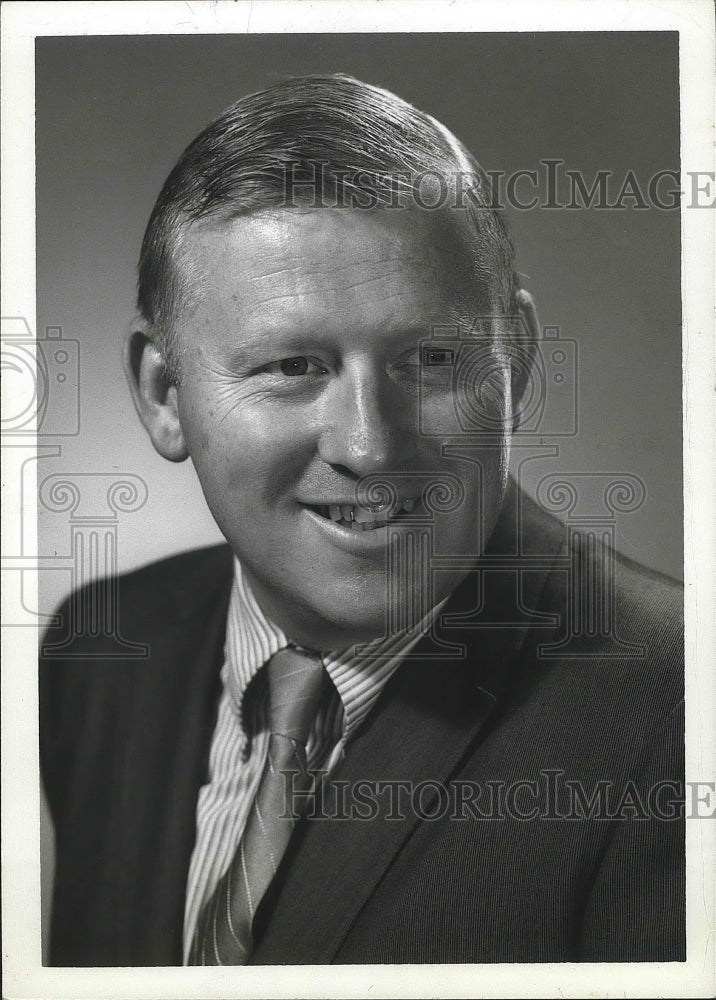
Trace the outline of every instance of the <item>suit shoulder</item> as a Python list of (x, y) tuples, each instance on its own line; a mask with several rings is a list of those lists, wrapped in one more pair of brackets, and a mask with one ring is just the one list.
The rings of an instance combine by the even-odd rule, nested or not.
[(115, 663), (123, 659), (121, 644), (117, 644), (117, 634), (128, 641), (128, 659), (137, 655), (129, 649), (132, 643), (148, 644), (181, 622), (211, 615), (212, 609), (227, 603), (233, 572), (233, 555), (228, 545), (219, 545), (185, 552), (145, 565), (114, 578), (98, 578), (71, 592), (57, 610), (56, 624), (47, 629), (40, 644), (40, 662), (50, 659), (56, 667), (63, 661), (67, 664), (92, 660)]
[(186, 604), (187, 599), (201, 599), (207, 588), (212, 591), (218, 584), (223, 584), (232, 571), (233, 557), (229, 545), (222, 544), (183, 552), (145, 565), (121, 575), (118, 579), (119, 588), (125, 599), (142, 598), (149, 592), (161, 603), (168, 601)]
[(126, 587), (153, 585), (159, 582), (192, 576), (213, 575), (216, 571), (228, 568), (232, 563), (232, 555), (229, 547), (226, 543), (192, 550), (187, 550), (141, 566), (123, 574), (119, 578)]
[[(233, 573), (233, 556), (227, 544), (185, 552), (145, 565), (113, 579), (97, 579), (72, 592), (57, 611), (57, 624), (46, 631), (40, 648), (39, 683), (41, 746), (45, 749), (79, 741), (81, 729), (110, 728), (110, 720), (120, 717), (122, 705), (151, 691), (164, 677), (164, 692), (190, 682), (198, 656), (206, 643), (220, 651)], [(45, 752), (45, 768), (53, 756)]]
[[(661, 663), (683, 674), (684, 642), (684, 588), (682, 583), (660, 572), (648, 568), (620, 554), (607, 554), (603, 557), (607, 575), (612, 571), (614, 578), (614, 607), (618, 631), (628, 640), (645, 646), (648, 658), (653, 663)], [(609, 570), (609, 562), (613, 558), (613, 569)]]
[(568, 541), (565, 536), (561, 554), (568, 559), (572, 585), (571, 600), (577, 599), (576, 584), (580, 586), (580, 600), (589, 602), (592, 614), (608, 615), (608, 598), (612, 594), (621, 611), (624, 623), (631, 630), (654, 629), (658, 632), (665, 629), (674, 635), (683, 637), (684, 599), (684, 586), (679, 580), (637, 562), (601, 541), (597, 541), (592, 532), (579, 530), (571, 533)]
[(233, 557), (228, 545), (222, 544), (194, 550), (185, 551), (139, 567), (118, 576), (113, 580), (102, 578), (91, 581), (68, 595), (60, 609), (89, 598), (93, 594), (107, 589), (110, 583), (115, 586), (122, 609), (141, 615), (144, 610), (153, 618), (168, 612), (174, 614), (180, 609), (182, 614), (191, 613), (193, 606), (200, 610), (215, 594), (217, 589), (225, 586), (232, 573)]
[(601, 705), (601, 714), (620, 721), (626, 731), (645, 733), (658, 728), (676, 712), (684, 696), (684, 588), (679, 581), (644, 566), (599, 543), (585, 531), (571, 535), (571, 550), (563, 549), (566, 570), (552, 575), (546, 588), (543, 609), (555, 612), (560, 624), (552, 639), (545, 642), (544, 633), (535, 635), (528, 648), (534, 660), (541, 663), (541, 673), (586, 706)]
[(617, 575), (617, 584), (626, 595), (633, 602), (635, 609), (641, 608), (645, 614), (652, 616), (661, 612), (668, 612), (683, 621), (684, 586), (682, 582), (661, 572), (649, 568), (619, 553), (616, 557)]

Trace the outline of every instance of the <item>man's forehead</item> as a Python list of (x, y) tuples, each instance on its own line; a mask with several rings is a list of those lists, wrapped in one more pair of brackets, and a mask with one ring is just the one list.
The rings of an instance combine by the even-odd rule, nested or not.
[[(289, 296), (363, 297), (367, 294), (394, 295), (405, 285), (439, 299), (465, 300), (471, 307), (486, 297), (486, 290), (475, 274), (472, 249), (464, 227), (444, 213), (384, 209), (369, 211), (329, 208), (300, 210), (280, 208), (200, 221), (186, 228), (181, 242), (180, 273), (190, 284), (203, 286), (203, 293), (239, 294), (249, 291), (252, 298)], [(202, 296), (202, 288), (194, 287), (194, 295)]]
[(317, 253), (327, 244), (353, 248), (358, 258), (366, 244), (379, 244), (385, 252), (411, 258), (447, 256), (454, 263), (469, 256), (469, 232), (461, 223), (457, 212), (396, 208), (353, 209), (338, 207), (303, 208), (299, 207), (269, 207), (258, 210), (207, 217), (185, 226), (184, 242), (189, 247), (215, 248), (221, 246), (239, 250), (243, 241), (250, 240), (254, 248), (292, 255), (297, 236), (305, 243), (314, 242)]

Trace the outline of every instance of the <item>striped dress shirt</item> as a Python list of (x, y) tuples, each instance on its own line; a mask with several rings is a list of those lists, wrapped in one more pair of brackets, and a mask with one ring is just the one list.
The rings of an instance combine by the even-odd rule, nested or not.
[[(252, 700), (249, 719), (243, 697), (248, 687), (271, 657), (290, 642), (284, 633), (264, 616), (243, 575), (237, 559), (228, 613), (223, 667), (221, 672), (222, 690), (210, 751), (208, 781), (199, 791), (196, 818), (196, 839), (188, 874), (184, 926), (184, 960), (186, 964), (200, 911), (231, 862), (240, 841), (265, 763), (269, 739), (265, 700)], [(418, 626), (362, 645), (322, 654), (323, 664), (332, 682), (332, 697), (325, 698), (314, 721), (307, 745), (308, 768), (331, 773), (343, 757), (346, 745), (370, 711), (390, 676), (434, 621), (447, 598), (425, 614)]]

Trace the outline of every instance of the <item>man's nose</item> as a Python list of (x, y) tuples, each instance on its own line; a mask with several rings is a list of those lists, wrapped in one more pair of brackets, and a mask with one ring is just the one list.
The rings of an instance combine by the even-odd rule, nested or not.
[(375, 472), (404, 470), (417, 451), (417, 401), (410, 398), (386, 376), (381, 377), (380, 373), (362, 371), (350, 373), (344, 371), (344, 378), (338, 379), (324, 399), (323, 426), (319, 438), (318, 449), (321, 460), (335, 467), (341, 467), (360, 477)]

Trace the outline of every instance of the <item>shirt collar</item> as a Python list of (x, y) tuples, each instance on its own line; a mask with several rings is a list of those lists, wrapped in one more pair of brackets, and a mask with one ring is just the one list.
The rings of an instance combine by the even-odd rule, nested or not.
[[(387, 681), (402, 660), (429, 629), (446, 602), (447, 597), (425, 615), (418, 627), (409, 631), (404, 629), (391, 635), (340, 650), (330, 651), (321, 654), (322, 661), (339, 695), (344, 711), (343, 740), (347, 740), (366, 718)], [(274, 654), (289, 645), (290, 641), (283, 631), (264, 615), (244, 575), (240, 561), (234, 558), (234, 576), (228, 614), (225, 653), (225, 681), (230, 699), (239, 718), (244, 694), (251, 681)]]

